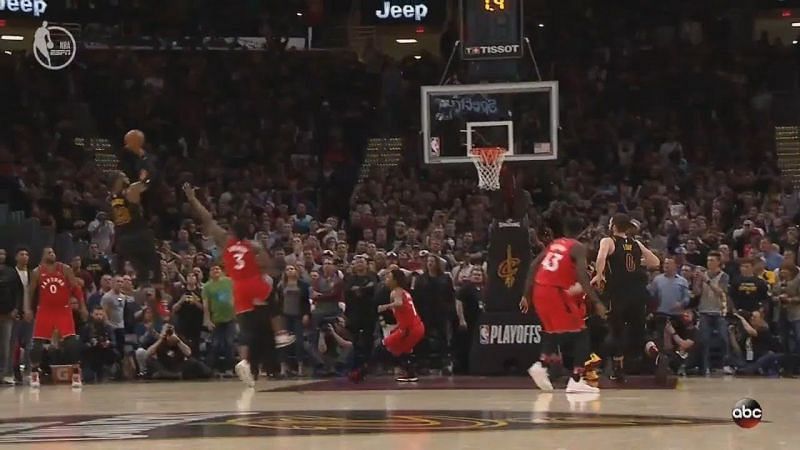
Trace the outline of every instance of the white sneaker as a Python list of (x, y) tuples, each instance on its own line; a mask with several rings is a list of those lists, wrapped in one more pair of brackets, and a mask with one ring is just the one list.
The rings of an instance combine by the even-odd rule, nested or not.
[(240, 380), (248, 386), (246, 387), (253, 388), (255, 385), (255, 381), (253, 377), (249, 363), (245, 360), (241, 360), (235, 367), (235, 371)]
[(735, 373), (735, 369), (728, 365), (727, 365), (723, 367), (723, 373), (726, 375), (734, 375)]
[(566, 389), (566, 393), (589, 393), (596, 394), (600, 392), (599, 388), (591, 386), (583, 379), (576, 381), (570, 376)]
[(82, 388), (82, 382), (80, 374), (73, 374), (72, 377), (72, 382), (71, 384), (72, 388), (78, 389)]
[(294, 343), (296, 339), (295, 335), (284, 331), (285, 332), (280, 332), (275, 335), (275, 345), (277, 349), (283, 348), (288, 346)]
[(533, 380), (536, 385), (540, 390), (547, 391), (552, 391), (553, 387), (551, 382), (549, 379), (548, 371), (541, 363), (537, 361), (528, 369), (528, 373)]
[(2, 384), (6, 385), (13, 386), (16, 384), (16, 381), (14, 377), (12, 376), (6, 376), (8, 377), (3, 377), (2, 382)]
[(40, 387), (40, 381), (39, 376), (40, 374), (36, 371), (32, 371), (30, 377), (30, 388), (35, 389), (39, 389)]

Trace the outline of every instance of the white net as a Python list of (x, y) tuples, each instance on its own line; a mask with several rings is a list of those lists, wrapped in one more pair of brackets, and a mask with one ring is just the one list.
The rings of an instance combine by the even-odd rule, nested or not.
[(500, 189), (500, 174), (506, 151), (504, 148), (496, 147), (488, 148), (473, 148), (470, 154), (478, 173), (478, 187), (483, 190), (495, 191)]

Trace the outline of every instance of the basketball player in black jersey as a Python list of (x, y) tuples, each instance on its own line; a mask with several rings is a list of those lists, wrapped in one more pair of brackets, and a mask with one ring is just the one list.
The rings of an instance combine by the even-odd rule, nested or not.
[(595, 267), (597, 272), (591, 283), (596, 286), (604, 286), (604, 292), (610, 303), (608, 319), (613, 360), (612, 380), (623, 381), (624, 354), (626, 350), (641, 351), (644, 345), (646, 311), (649, 295), (647, 291), (648, 278), (643, 264), (648, 267), (658, 267), (660, 262), (657, 256), (639, 241), (628, 236), (633, 228), (630, 217), (625, 214), (615, 214), (611, 220), (610, 229), (612, 236), (601, 239)]
[(125, 261), (130, 261), (137, 273), (137, 283), (141, 286), (147, 286), (151, 284), (159, 290), (162, 276), (160, 264), (160, 260), (155, 248), (155, 237), (145, 220), (141, 204), (141, 198), (147, 187), (147, 181), (139, 181), (132, 184), (126, 175), (122, 172), (115, 172), (113, 176), (111, 194), (111, 218), (115, 226), (115, 251), (119, 254), (118, 265), (118, 270), (122, 271)]

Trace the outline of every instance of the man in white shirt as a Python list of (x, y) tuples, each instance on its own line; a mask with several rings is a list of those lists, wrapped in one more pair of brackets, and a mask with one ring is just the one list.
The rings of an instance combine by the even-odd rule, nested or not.
[(107, 216), (105, 212), (98, 212), (95, 219), (89, 223), (88, 230), (91, 236), (91, 242), (98, 245), (99, 249), (102, 254), (110, 254), (114, 235), (114, 225), (112, 221), (108, 220)]

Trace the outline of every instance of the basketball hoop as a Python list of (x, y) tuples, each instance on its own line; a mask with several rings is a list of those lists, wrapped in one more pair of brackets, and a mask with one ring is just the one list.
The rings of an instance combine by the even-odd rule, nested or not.
[(478, 173), (478, 187), (483, 190), (495, 191), (500, 189), (500, 176), (501, 170), (505, 157), (506, 149), (501, 147), (477, 147), (472, 149), (469, 156), (471, 157)]

